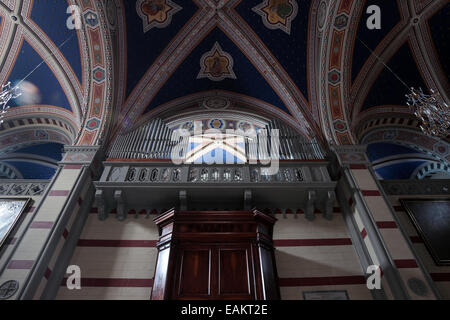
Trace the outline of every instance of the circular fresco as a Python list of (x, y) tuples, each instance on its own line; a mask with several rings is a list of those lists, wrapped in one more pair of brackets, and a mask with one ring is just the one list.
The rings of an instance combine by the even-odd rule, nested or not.
[(219, 110), (225, 109), (229, 107), (231, 103), (230, 101), (224, 98), (219, 97), (215, 97), (213, 98), (209, 98), (204, 100), (203, 102), (203, 106), (208, 109), (212, 109)]
[(209, 123), (209, 127), (212, 129), (221, 129), (224, 127), (224, 123), (223, 120), (219, 119), (212, 119)]

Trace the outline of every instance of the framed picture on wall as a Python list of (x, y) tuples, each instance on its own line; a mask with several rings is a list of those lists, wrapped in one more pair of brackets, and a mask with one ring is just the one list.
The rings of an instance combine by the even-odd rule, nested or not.
[(450, 265), (450, 199), (436, 200), (416, 199), (418, 200), (408, 199), (400, 200), (402, 205), (411, 219), (424, 243), (437, 265)]
[(30, 198), (22, 198), (18, 199), (6, 198), (0, 198), (0, 249), (2, 248), (11, 232), (30, 202)]

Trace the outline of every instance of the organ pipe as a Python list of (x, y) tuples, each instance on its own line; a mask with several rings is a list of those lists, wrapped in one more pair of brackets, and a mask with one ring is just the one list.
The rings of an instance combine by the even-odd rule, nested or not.
[[(168, 159), (172, 156), (173, 149), (177, 144), (182, 143), (182, 147), (186, 154), (189, 149), (189, 139), (185, 139), (181, 138), (177, 141), (171, 141), (173, 131), (159, 118), (151, 121), (130, 132), (118, 136), (111, 145), (108, 157), (113, 158), (144, 159), (153, 159), (157, 158)], [(267, 124), (265, 129), (257, 132), (252, 136), (245, 137), (245, 151), (248, 160), (269, 160), (272, 156), (272, 130), (279, 129), (279, 152), (280, 159), (309, 160), (324, 159), (324, 154), (316, 138), (307, 142), (306, 138), (296, 132), (292, 127), (284, 125), (281, 121), (274, 119)], [(264, 143), (262, 148), (260, 143)]]

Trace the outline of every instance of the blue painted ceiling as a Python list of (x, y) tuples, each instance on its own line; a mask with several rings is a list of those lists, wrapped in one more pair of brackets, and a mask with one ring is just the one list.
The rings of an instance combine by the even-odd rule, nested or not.
[[(240, 93), (263, 100), (287, 112), (285, 105), (240, 49), (216, 26), (180, 65), (146, 108), (144, 113), (160, 105), (182, 96), (207, 90), (218, 89)], [(164, 28), (153, 28), (147, 32), (143, 31), (142, 19), (136, 13), (136, 0), (124, 0), (122, 3), (125, 15), (126, 27), (125, 33), (126, 37), (126, 96), (129, 96), (140, 80), (167, 46), (199, 9), (193, 0), (172, 0), (183, 8), (173, 16), (170, 25)], [(311, 1), (297, 0), (299, 10), (297, 17), (293, 21), (290, 35), (280, 30), (271, 30), (264, 25), (261, 17), (251, 10), (263, 0), (244, 0), (234, 9), (253, 30), (284, 69), (303, 94), (308, 100), (308, 19)], [(31, 12), (31, 18), (57, 47), (67, 39), (70, 40), (60, 49), (81, 83), (82, 77), (82, 65), (78, 38), (75, 32), (66, 28), (67, 14), (67, 0), (35, 0)], [(364, 102), (363, 110), (385, 105), (396, 105), (405, 106), (406, 88), (385, 68), (377, 79)], [(207, 79), (196, 79), (200, 69), (200, 59), (204, 53), (211, 50), (215, 42), (219, 43), (224, 51), (231, 55), (234, 61), (234, 69), (237, 79), (228, 79), (218, 82)], [(378, 4), (383, 10), (383, 29), (369, 32), (365, 23), (367, 16), (364, 12), (356, 35), (373, 50), (401, 20), (397, 1), (367, 0), (365, 5)], [(41, 97), (40, 104), (49, 104), (71, 110), (67, 97), (52, 70), (44, 64), (26, 80), (39, 88)], [(429, 20), (429, 24), (435, 46), (445, 73), (449, 74), (450, 63), (449, 56), (449, 5)], [(407, 42), (400, 49), (387, 63), (410, 86), (426, 88), (411, 51)], [(22, 78), (43, 60), (28, 42), (23, 41), (17, 60), (8, 79), (14, 82)], [(407, 148), (396, 145), (373, 144), (369, 148), (369, 154), (374, 161), (380, 161), (384, 158), (415, 153)], [(408, 162), (404, 167), (394, 164), (381, 167), (376, 171), (386, 179), (407, 177), (420, 165), (422, 160)], [(24, 176), (36, 178), (50, 177), (55, 168), (23, 162), (12, 163)], [(35, 147), (26, 148), (15, 152), (48, 157), (59, 162), (61, 155), (61, 144), (45, 144)], [(352, 75), (353, 81), (371, 53), (358, 41), (356, 41), (353, 56)], [(20, 105), (20, 101), (15, 101), (12, 106)]]
[[(392, 30), (401, 20), (401, 16), (397, 1), (393, 0), (388, 1), (384, 0), (367, 0), (366, 4), (363, 8), (362, 18), (359, 22), (357, 33), (357, 37), (354, 48), (352, 66), (352, 80), (354, 81), (365, 63), (370, 56), (371, 53), (365, 45), (370, 48), (370, 50), (374, 51), (380, 43)], [(376, 5), (380, 7), (382, 14), (382, 28), (378, 30), (378, 29), (371, 30), (367, 28), (366, 22), (369, 16), (365, 11), (365, 8), (372, 5)]]
[(416, 169), (426, 163), (428, 163), (424, 161), (403, 161), (405, 162), (397, 163), (393, 164), (384, 166), (375, 170), (381, 178), (385, 180), (393, 180), (414, 179), (413, 175)]
[(375, 170), (380, 177), (387, 180), (394, 179), (412, 179), (417, 170), (423, 165), (430, 162), (430, 156), (426, 155), (419, 151), (411, 147), (408, 147), (393, 143), (373, 143), (368, 146), (368, 152), (369, 159), (373, 164)]
[[(35, 105), (49, 105), (61, 107), (71, 111), (71, 108), (68, 99), (59, 82), (47, 64), (43, 63), (37, 71), (32, 73), (26, 80), (37, 88), (39, 93), (34, 95), (38, 100), (33, 100), (30, 93), (25, 93), (20, 97), (12, 101), (11, 106), (22, 106), (27, 105), (32, 101), (40, 101)], [(17, 83), (22, 79), (40, 63), (42, 62), (42, 58), (33, 48), (28, 42), (24, 40), (16, 61), (9, 76), (9, 80), (13, 85)], [(25, 101), (21, 100), (25, 97)]]
[[(82, 65), (80, 49), (78, 37), (76, 30), (67, 28), (67, 20), (69, 16), (67, 13), (68, 2), (64, 0), (56, 0), (52, 1), (42, 0), (35, 0), (31, 9), (30, 18), (42, 31), (49, 40), (59, 49), (61, 53), (67, 61), (71, 69), (81, 84), (82, 78)], [(35, 104), (45, 104), (60, 107), (72, 111), (68, 98), (56, 76), (46, 63), (42, 63), (25, 81), (33, 86), (36, 94), (30, 97), (31, 93), (26, 93), (11, 103), (11, 106), (21, 106), (29, 104), (30, 101), (39, 101)], [(21, 45), (15, 62), (11, 70), (7, 81), (9, 81), (14, 84), (23, 79), (35, 68), (43, 61), (47, 59), (47, 56), (40, 56), (28, 42), (24, 40)]]
[(6, 159), (4, 162), (13, 167), (20, 172), (24, 179), (51, 179), (56, 172), (57, 162), (61, 161), (63, 145), (56, 143), (44, 143), (24, 148), (14, 151), (14, 153), (9, 156), (10, 160)]
[(192, 1), (175, 1), (176, 4), (182, 5), (183, 9), (175, 14), (169, 27), (163, 28), (154, 28), (144, 33), (142, 20), (138, 15), (136, 9), (136, 1), (131, 1), (127, 0), (122, 2), (125, 10), (127, 42), (127, 76), (126, 95), (129, 95), (148, 69), (158, 57), (170, 42), (195, 13), (200, 8)]
[(429, 20), (429, 26), (436, 51), (440, 60), (442, 66), (445, 74), (450, 82), (450, 60), (449, 56), (450, 50), (450, 2), (447, 5)]
[[(72, 111), (67, 95), (52, 69), (48, 65), (48, 56), (41, 56), (27, 40), (23, 39), (17, 51), (15, 61), (9, 70), (7, 70), (8, 77), (5, 81), (10, 81), (13, 85), (17, 84), (34, 69), (39, 66), (32, 74), (28, 76), (22, 84), (23, 94), (17, 99), (10, 101), (9, 105), (13, 107), (31, 105), (50, 105)], [(82, 63), (79, 39), (76, 30), (67, 28), (67, 21), (69, 17), (67, 11), (69, 4), (67, 0), (33, 0), (29, 17), (61, 53), (69, 66), (68, 73), (73, 72), (82, 87)], [(44, 142), (33, 146), (16, 150), (11, 154), (2, 154), (2, 160), (19, 171), (25, 179), (50, 179), (56, 171), (57, 163), (62, 157), (62, 144)], [(0, 23), (5, 19), (0, 16)]]
[[(427, 164), (437, 162), (427, 155), (415, 149), (405, 147), (398, 144), (376, 143), (368, 146), (368, 154), (379, 176), (384, 179), (410, 179), (415, 177), (418, 169)], [(405, 95), (409, 91), (394, 74), (385, 67), (378, 76), (370, 90), (362, 106), (362, 111), (373, 110), (377, 107), (386, 106), (395, 106), (407, 108)], [(367, 30), (365, 21), (368, 15), (363, 12), (357, 35), (371, 50), (375, 50), (380, 43), (402, 19), (397, 1), (367, 0), (366, 5), (376, 4), (382, 8), (382, 30)], [(435, 48), (428, 48), (437, 51), (443, 71), (448, 77), (450, 70), (450, 62), (449, 58), (450, 52), (450, 3), (428, 20), (428, 22)], [(428, 92), (427, 86), (420, 71), (408, 41), (406, 41), (394, 55), (385, 63), (405, 82), (408, 87), (421, 88)], [(352, 76), (354, 81), (371, 53), (357, 38), (355, 44), (352, 68)]]
[[(255, 67), (250, 62), (242, 52), (219, 28), (215, 28), (194, 50), (159, 91), (146, 110), (146, 112), (164, 103), (189, 94), (210, 90), (219, 89), (245, 94), (265, 101), (287, 112), (288, 111), (284, 104)], [(236, 75), (237, 79), (227, 79), (217, 82), (205, 78), (201, 79), (197, 79), (201, 67), (200, 60), (203, 54), (211, 50), (216, 42), (219, 43), (223, 51), (227, 52), (233, 57), (234, 63), (233, 69)]]
[(63, 145), (62, 144), (54, 143), (45, 143), (43, 144), (35, 145), (23, 148), (15, 151), (15, 153), (22, 153), (31, 154), (39, 156), (48, 157), (54, 160), (55, 161), (60, 161), (61, 159), (61, 154), (63, 149)]
[(308, 0), (297, 1), (298, 7), (298, 13), (296, 18), (292, 21), (291, 28), (291, 35), (279, 29), (270, 30), (264, 25), (260, 16), (251, 9), (263, 2), (260, 0), (244, 0), (236, 8), (236, 10), (254, 31), (284, 68), (306, 98), (308, 100), (307, 64), (308, 30), (310, 7), (312, 1)]
[(31, 163), (30, 161), (3, 161), (13, 167), (19, 171), (23, 177), (23, 179), (39, 179), (46, 180), (50, 179), (55, 175), (56, 169), (54, 168), (35, 163)]
[(406, 106), (406, 100), (405, 95), (408, 91), (410, 87), (421, 88), (427, 91), (427, 87), (424, 82), (420, 72), (417, 67), (414, 67), (416, 63), (412, 54), (409, 44), (405, 43), (390, 60), (386, 62), (393, 72), (406, 82), (407, 87), (405, 87), (399, 79), (388, 69), (384, 68), (373, 85), (364, 103), (362, 110), (366, 110), (370, 108), (387, 105)]
[[(78, 38), (76, 32), (66, 27), (67, 19), (69, 16), (67, 13), (68, 1), (62, 0), (34, 0), (30, 17), (56, 46), (59, 47), (61, 52), (68, 61), (71, 67), (77, 76), (80, 82), (82, 81), (82, 63)], [(71, 39), (69, 41), (65, 42), (67, 39)], [(61, 46), (62, 42), (65, 45)]]

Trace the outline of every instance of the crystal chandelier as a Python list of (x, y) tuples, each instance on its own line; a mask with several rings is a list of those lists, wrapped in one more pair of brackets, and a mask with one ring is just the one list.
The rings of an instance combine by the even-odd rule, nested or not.
[(17, 86), (11, 88), (11, 83), (9, 82), (4, 85), (2, 85), (2, 89), (0, 93), (0, 124), (2, 124), (3, 123), (6, 112), (10, 107), (8, 106), (8, 102), (12, 99), (14, 99), (18, 97), (22, 94), (19, 87)]
[(405, 96), (408, 98), (407, 104), (421, 122), (420, 128), (427, 135), (445, 138), (449, 135), (450, 123), (450, 111), (448, 105), (444, 102), (442, 97), (438, 93), (431, 89), (429, 95), (424, 93), (421, 88), (418, 90), (411, 88), (410, 93)]

